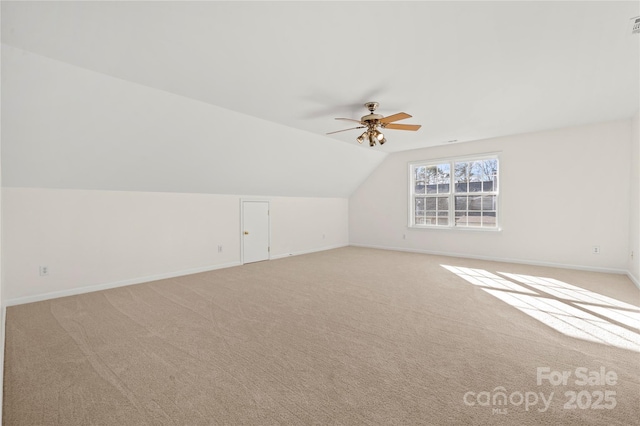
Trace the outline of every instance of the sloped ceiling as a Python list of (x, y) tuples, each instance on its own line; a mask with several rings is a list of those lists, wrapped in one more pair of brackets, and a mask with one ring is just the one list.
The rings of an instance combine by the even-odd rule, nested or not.
[[(275, 161), (262, 175), (283, 174), (306, 180), (311, 169), (322, 187), (316, 194), (347, 194), (381, 161), (385, 153), (437, 145), (450, 140), (465, 141), (631, 117), (639, 108), (639, 36), (631, 34), (631, 18), (640, 15), (639, 2), (153, 2), (2, 2), (3, 84), (3, 184), (31, 185), (48, 180), (67, 186), (95, 180), (90, 186), (125, 187), (112, 174), (94, 178), (78, 170), (77, 163), (91, 171), (121, 167), (121, 180), (152, 189), (162, 170), (173, 169), (175, 176), (193, 176), (168, 187), (184, 191), (262, 191), (258, 184), (233, 186), (234, 174), (207, 170), (204, 159), (225, 158), (223, 170), (239, 170), (244, 162)], [(413, 115), (407, 122), (424, 125), (420, 132), (387, 131), (388, 144), (373, 149), (356, 145), (357, 130), (328, 136), (324, 133), (349, 127), (334, 117), (358, 118), (366, 113), (363, 102), (378, 101), (383, 116), (403, 110)], [(183, 132), (195, 135), (189, 143), (173, 141), (167, 135)], [(307, 183), (295, 188), (288, 182), (281, 192), (298, 194), (313, 185)], [(146, 155), (150, 160), (134, 177), (130, 169)], [(146, 127), (130, 118), (150, 116)], [(93, 142), (93, 151), (81, 145), (80, 140)], [(84, 79), (92, 82), (83, 87), (76, 83)], [(73, 147), (92, 152), (80, 155)], [(104, 146), (127, 146), (110, 151)]]
[(25, 51), (5, 46), (2, 52), (2, 185), (7, 186), (57, 188), (284, 196), (347, 197), (384, 158), (385, 154), (342, 143), (316, 135), (184, 97), (104, 75)]

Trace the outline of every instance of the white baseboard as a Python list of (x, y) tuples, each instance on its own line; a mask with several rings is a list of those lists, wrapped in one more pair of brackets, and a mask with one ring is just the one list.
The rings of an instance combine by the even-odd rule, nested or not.
[(242, 265), (240, 262), (225, 263), (227, 264), (212, 265), (184, 270), (154, 275), (135, 278), (83, 287), (79, 287), (71, 289), (51, 292), (30, 296), (8, 299), (5, 302), (5, 306), (11, 306), (35, 302), (62, 297), (70, 296), (131, 285), (188, 275), (220, 269)]
[[(1, 314), (4, 326), (6, 318), (6, 307), (56, 298), (81, 294), (147, 282), (204, 272), (236, 266), (240, 266), (241, 262), (233, 262), (225, 264), (212, 265), (167, 273), (99, 284), (95, 285), (51, 292), (37, 295), (8, 299), (4, 301)], [(274, 260), (294, 256), (335, 249), (349, 246), (417, 253), (462, 258), (466, 258), (491, 261), (523, 264), (600, 272), (608, 273), (625, 274), (640, 290), (640, 281), (628, 271), (608, 268), (588, 267), (584, 266), (533, 261), (518, 259), (471, 255), (423, 250), (361, 244), (342, 244), (329, 246), (308, 250), (272, 255), (269, 260)]]
[[(167, 273), (141, 277), (105, 283), (89, 286), (51, 292), (30, 296), (8, 299), (5, 302), (4, 306), (11, 306), (70, 296), (136, 284), (204, 272), (236, 266), (240, 266), (241, 262), (238, 261), (229, 263), (217, 265), (212, 265)], [(348, 244), (327, 246), (309, 250), (275, 255), (270, 256), (270, 260), (278, 259), (296, 255), (300, 255), (339, 248), (348, 246)]]
[(352, 243), (351, 246), (358, 247), (397, 251), (417, 253), (460, 258), (465, 258), (482, 260), (500, 262), (522, 264), (537, 266), (560, 268), (597, 272), (619, 274), (624, 274), (631, 275), (625, 270), (621, 269), (594, 267), (589, 267), (581, 265), (575, 265), (519, 259), (472, 255), (461, 253), (453, 253), (404, 248), (400, 247), (391, 247)]
[(626, 273), (629, 279), (640, 289), (640, 280), (634, 276), (633, 275), (630, 271), (627, 271)]
[(349, 244), (343, 244), (339, 245), (326, 246), (309, 250), (299, 251), (281, 254), (273, 255), (270, 258), (270, 260), (274, 260), (284, 258), (291, 256), (303, 255), (312, 253), (341, 248), (349, 246)]

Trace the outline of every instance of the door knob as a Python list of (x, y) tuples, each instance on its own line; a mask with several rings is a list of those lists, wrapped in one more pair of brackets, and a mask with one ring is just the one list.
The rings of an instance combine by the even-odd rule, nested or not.
[(249, 235), (249, 232), (248, 231), (244, 231), (244, 235)]

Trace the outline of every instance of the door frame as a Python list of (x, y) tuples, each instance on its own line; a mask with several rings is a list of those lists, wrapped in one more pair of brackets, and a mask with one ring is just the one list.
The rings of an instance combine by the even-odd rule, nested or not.
[(269, 247), (267, 260), (271, 260), (271, 213), (270, 215), (271, 207), (270, 200), (262, 198), (240, 198), (240, 227), (239, 231), (240, 243), (240, 263), (245, 265), (244, 256), (244, 202), (258, 202), (267, 203), (268, 217), (268, 241)]

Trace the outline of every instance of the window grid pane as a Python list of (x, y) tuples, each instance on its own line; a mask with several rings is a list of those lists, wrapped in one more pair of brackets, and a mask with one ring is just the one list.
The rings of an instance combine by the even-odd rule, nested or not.
[(476, 227), (497, 228), (498, 159), (496, 158), (471, 161), (454, 161), (432, 165), (419, 165), (413, 166), (412, 175), (414, 183), (412, 187), (414, 201), (413, 224), (417, 225), (434, 226)]
[(448, 195), (444, 196), (440, 195), (436, 196), (427, 195), (427, 196), (415, 198), (415, 223), (418, 224), (434, 225), (439, 226), (447, 226), (449, 222), (448, 220), (450, 200)]

